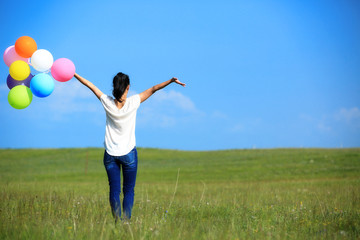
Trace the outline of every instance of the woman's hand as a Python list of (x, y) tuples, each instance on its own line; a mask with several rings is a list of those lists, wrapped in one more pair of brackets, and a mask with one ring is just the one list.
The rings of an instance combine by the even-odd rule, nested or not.
[(186, 84), (179, 81), (178, 78), (174, 77), (171, 79), (171, 82), (174, 82), (184, 87), (186, 86)]

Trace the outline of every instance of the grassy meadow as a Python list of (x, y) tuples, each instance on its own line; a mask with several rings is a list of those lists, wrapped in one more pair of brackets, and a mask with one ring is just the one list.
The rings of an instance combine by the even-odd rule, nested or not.
[(108, 185), (106, 173), (102, 161), (104, 150), (99, 148), (88, 148), (84, 149), (46, 149), (0, 150), (0, 239), (191, 239), (360, 239), (360, 149), (266, 149), (196, 152), (138, 148), (139, 163), (134, 207), (131, 222), (114, 224), (108, 200)]

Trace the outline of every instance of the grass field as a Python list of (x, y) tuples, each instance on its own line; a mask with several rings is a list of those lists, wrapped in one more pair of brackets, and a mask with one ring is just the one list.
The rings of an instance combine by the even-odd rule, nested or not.
[(360, 149), (293, 149), (239, 150), (196, 152), (150, 149), (138, 149), (139, 157), (139, 164), (133, 215), (130, 224), (114, 224), (108, 201), (108, 186), (106, 173), (102, 163), (103, 149), (90, 148), (88, 149), (0, 150), (0, 239), (198, 239), (360, 239)]

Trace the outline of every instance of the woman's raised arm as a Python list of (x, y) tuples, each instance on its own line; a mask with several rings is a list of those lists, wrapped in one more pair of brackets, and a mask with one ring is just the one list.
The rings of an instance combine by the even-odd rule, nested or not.
[(78, 82), (80, 82), (87, 87), (96, 95), (99, 100), (100, 98), (103, 93), (92, 83), (86, 79), (82, 77), (76, 73), (75, 72), (74, 77), (80, 81)]
[(143, 102), (147, 99), (153, 94), (157, 91), (167, 86), (173, 82), (174, 82), (184, 87), (187, 85), (183, 83), (178, 80), (177, 78), (173, 77), (173, 78), (169, 80), (162, 83), (156, 85), (150, 88), (139, 94), (141, 102)]

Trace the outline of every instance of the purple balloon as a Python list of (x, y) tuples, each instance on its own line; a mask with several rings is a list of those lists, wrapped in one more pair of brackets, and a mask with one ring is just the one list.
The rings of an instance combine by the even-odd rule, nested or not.
[(30, 74), (25, 80), (19, 81), (12, 78), (10, 74), (8, 75), (7, 80), (7, 85), (9, 89), (11, 89), (16, 86), (19, 85), (24, 85), (30, 88), (30, 82), (33, 77), (33, 76), (30, 72)]

